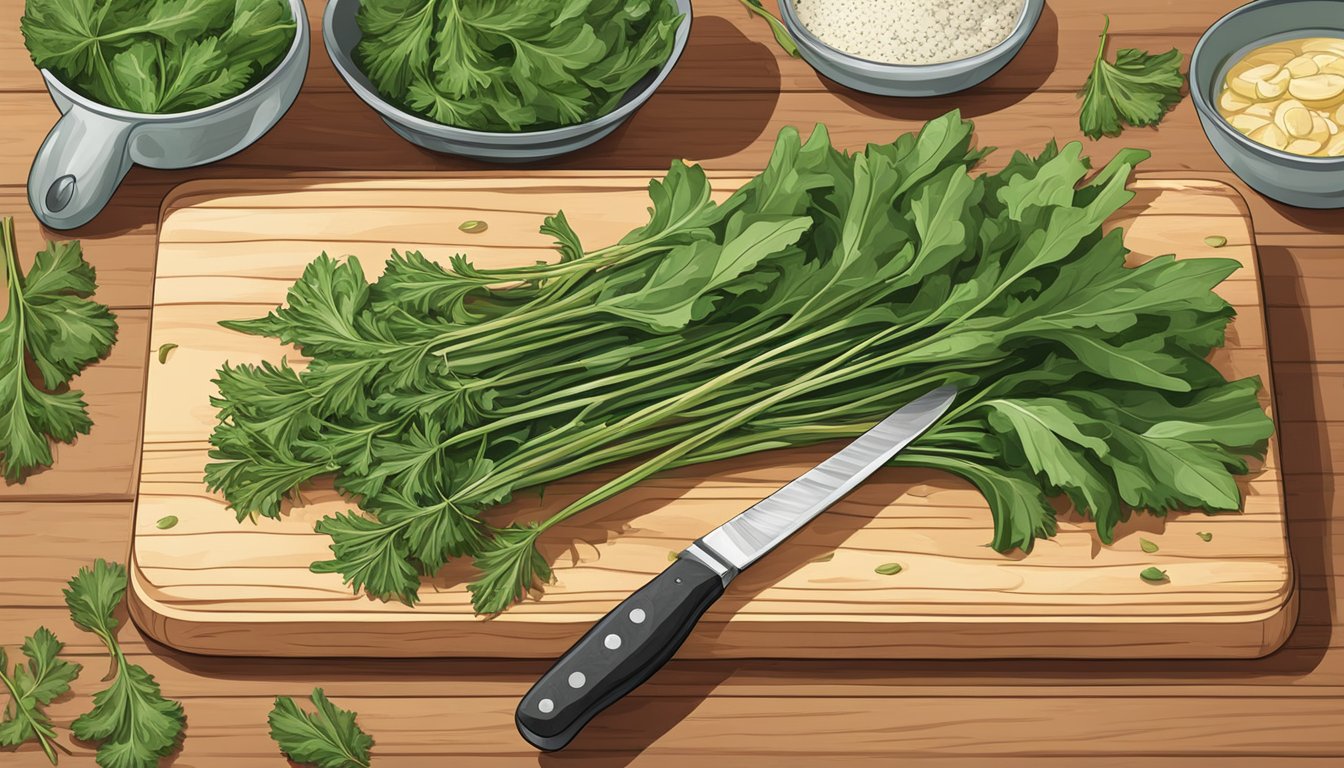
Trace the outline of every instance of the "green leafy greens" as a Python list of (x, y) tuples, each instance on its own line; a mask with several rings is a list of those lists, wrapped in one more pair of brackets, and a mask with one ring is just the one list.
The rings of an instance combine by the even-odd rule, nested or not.
[(383, 98), (404, 110), (443, 124), (476, 130), (506, 132), (548, 129), (587, 121), (612, 111), (632, 86), (668, 60), (681, 18), (671, 0), (362, 0), (357, 20), (364, 36), (356, 49), (356, 62)]
[(27, 665), (16, 664), (12, 672), (8, 672), (8, 660), (4, 649), (0, 647), (0, 682), (9, 693), (10, 699), (0, 720), (0, 746), (14, 746), (36, 739), (52, 765), (57, 765), (57, 755), (54, 748), (56, 736), (51, 721), (42, 708), (69, 691), (70, 686), (81, 670), (81, 665), (57, 658), (64, 646), (49, 629), (42, 627), (25, 640), (20, 650), (28, 660)]
[(316, 710), (311, 714), (305, 713), (290, 697), (277, 697), (268, 718), (271, 738), (276, 742), (283, 754), (297, 763), (327, 768), (368, 768), (374, 740), (357, 726), (355, 713), (337, 707), (329, 701), (321, 688), (316, 688), (310, 698)]
[(744, 7), (750, 12), (763, 18), (770, 28), (775, 41), (786, 54), (794, 58), (800, 58), (800, 54), (796, 43), (791, 36), (781, 20), (765, 8), (761, 0), (740, 0)]
[[(415, 602), (420, 580), (452, 558), (473, 557), (481, 575), (469, 588), (479, 613), (500, 611), (551, 575), (536, 541), (560, 523), (663, 469), (858, 435), (890, 412), (940, 384), (960, 387), (954, 408), (899, 456), (896, 464), (942, 469), (972, 482), (990, 502), (996, 550), (1023, 549), (1057, 530), (1050, 496), (1065, 495), (1109, 544), (1117, 525), (1136, 509), (1163, 516), (1170, 509), (1237, 510), (1242, 499), (1235, 481), (1272, 432), (1252, 379), (1229, 382), (1204, 358), (1221, 343), (1233, 309), (1212, 290), (1239, 266), (1235, 260), (1161, 257), (1130, 268), (1120, 229), (1103, 232), (1103, 223), (1134, 197), (1125, 185), (1144, 152), (1126, 149), (1093, 175), (1078, 143), (1012, 156), (999, 173), (972, 173), (985, 152), (971, 148), (972, 126), (953, 111), (907, 136), (851, 154), (836, 150), (820, 125), (805, 142), (792, 127), (782, 130), (765, 170), (718, 204), (702, 169), (678, 163), (649, 185), (650, 219), (614, 244), (587, 250), (562, 213), (547, 218), (540, 230), (557, 241), (558, 261), (530, 266), (481, 270), (460, 254), (441, 266), (417, 252), (393, 253), (381, 276), (369, 283), (357, 258), (318, 257), (289, 291), (287, 303), (264, 317), (224, 325), (298, 346), (311, 364), (226, 365), (220, 370), (208, 486), (223, 493), (239, 517), (276, 517), (304, 484), (324, 475), (363, 509), (320, 520), (316, 529), (331, 536), (333, 559), (313, 565), (374, 596)], [(486, 515), (518, 490), (633, 458), (620, 474), (543, 521), (507, 524)]]
[(141, 666), (129, 663), (115, 637), (118, 622), (114, 615), (127, 587), (127, 575), (124, 566), (99, 559), (92, 567), (83, 568), (70, 580), (64, 595), (73, 623), (99, 636), (114, 659), (114, 676), (109, 687), (94, 695), (94, 708), (77, 718), (70, 727), (79, 740), (100, 743), (95, 759), (101, 768), (153, 768), (178, 745), (185, 723), (181, 704), (164, 698), (155, 679)]
[[(0, 218), (0, 256), (3, 260), (8, 290), (8, 308), (0, 323), (0, 468), (9, 482), (21, 481), (32, 468), (50, 466), (53, 458), (48, 439), (70, 442), (93, 427), (81, 392), (65, 388), (69, 381), (86, 366), (107, 354), (116, 338), (115, 316), (103, 305), (87, 299), (96, 289), (94, 269), (84, 261), (78, 242), (50, 243), (39, 253), (25, 276), (18, 261), (13, 218)], [(30, 362), (41, 382), (34, 381), (26, 369)]]
[(101, 104), (134, 112), (152, 114), (176, 113), (209, 106), (240, 94), (267, 75), (283, 57), (293, 41), (296, 25), (286, 0), (27, 0), (20, 26), (29, 52), (36, 66), (51, 70), (63, 83)]
[(1085, 135), (1093, 139), (1120, 134), (1123, 129), (1122, 123), (1137, 127), (1157, 124), (1180, 99), (1184, 76), (1180, 73), (1181, 53), (1175, 48), (1165, 53), (1154, 55), (1131, 48), (1119, 49), (1114, 65), (1104, 58), (1109, 26), (1107, 17), (1091, 72), (1082, 91), (1083, 103), (1079, 118), (1080, 127)]

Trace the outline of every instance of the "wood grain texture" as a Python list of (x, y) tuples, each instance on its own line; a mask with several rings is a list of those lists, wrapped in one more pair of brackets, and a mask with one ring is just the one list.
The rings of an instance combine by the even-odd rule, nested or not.
[[(675, 660), (640, 690), (651, 694), (588, 729), (581, 750), (544, 757), (522, 750), (503, 714), (459, 720), (486, 696), (517, 697), (545, 669), (545, 661), (334, 659), (321, 660), (211, 658), (175, 652), (125, 626), (121, 635), (134, 659), (158, 677), (168, 695), (186, 698), (190, 723), (184, 748), (163, 764), (186, 768), (249, 768), (281, 765), (263, 720), (271, 694), (302, 695), (320, 685), (337, 697), (381, 698), (369, 715), (378, 766), (684, 767), (688, 763), (777, 768), (905, 764), (935, 768), (1143, 768), (1335, 768), (1344, 754), (1344, 632), (1344, 493), (1344, 387), (1340, 378), (1340, 306), (1344, 306), (1344, 217), (1337, 211), (1306, 211), (1267, 201), (1235, 178), (1211, 151), (1187, 99), (1154, 130), (1131, 130), (1116, 139), (1085, 143), (1087, 152), (1103, 159), (1123, 145), (1153, 148), (1143, 175), (1224, 180), (1242, 192), (1251, 210), (1266, 305), (1280, 425), (1288, 526), (1300, 587), (1299, 625), (1283, 649), (1257, 660), (1073, 660), (931, 661)], [(759, 169), (778, 124), (825, 122), (852, 143), (891, 137), (933, 110), (957, 106), (976, 118), (983, 142), (1037, 151), (1048, 138), (1078, 139), (1074, 96), (1091, 57), (1100, 13), (1111, 15), (1114, 47), (1189, 51), (1203, 30), (1242, 0), (1132, 0), (1126, 3), (1050, 0), (1041, 28), (1056, 16), (1059, 52), (1031, 41), (1016, 62), (983, 87), (931, 104), (867, 98), (826, 85), (803, 64), (779, 56), (764, 24), (747, 18), (735, 0), (696, 0), (697, 28), (674, 80), (628, 128), (569, 162), (570, 167), (655, 168), (682, 154), (714, 168)], [(118, 308), (149, 307), (159, 204), (173, 186), (190, 179), (286, 175), (328, 167), (435, 173), (472, 167), (468, 162), (418, 151), (390, 133), (336, 80), (318, 40), (302, 98), (276, 129), (243, 154), (207, 167), (171, 173), (134, 168), (107, 212), (75, 233), (44, 233), (27, 210), (23, 186), (33, 155), (56, 115), (22, 46), (18, 25), (24, 0), (0, 0), (0, 210), (19, 219), (21, 251), (29, 257), (36, 237), (79, 237), (99, 272), (100, 298)], [(0, 642), (11, 650), (40, 622), (80, 649), (88, 680), (59, 712), (59, 730), (84, 709), (106, 662), (92, 637), (71, 627), (59, 590), (74, 568), (97, 557), (127, 558), (132, 503), (89, 501), (83, 476), (69, 479), (65, 500), (8, 502), (16, 488), (0, 485)], [(960, 720), (942, 731), (978, 733), (1003, 747), (987, 757), (943, 751), (904, 725), (928, 700), (906, 698), (875, 710), (870, 696), (942, 696)], [(767, 715), (793, 739), (762, 733), (751, 697), (789, 697), (797, 707)], [(106, 474), (133, 483), (138, 465), (112, 441), (97, 453)], [(702, 741), (701, 717), (718, 717), (733, 735), (731, 759), (717, 753), (724, 740)], [(114, 408), (139, 409), (144, 392), (106, 394), (90, 378), (85, 391)], [(0, 766), (48, 766), (40, 751), (0, 752)], [(1038, 69), (1059, 98), (1036, 98), (1038, 73), (1021, 76), (1010, 90), (997, 88), (1011, 75)], [(1250, 743), (1240, 732), (1248, 720), (1279, 736), (1274, 744)], [(74, 744), (60, 766), (93, 767), (92, 750)], [(816, 718), (855, 717), (855, 728), (845, 732), (813, 728)], [(427, 715), (425, 736), (396, 726), (400, 717)], [(1054, 697), (1053, 719), (1017, 701)], [(682, 96), (692, 90), (752, 94), (739, 100)], [(795, 109), (794, 88), (844, 95), (828, 100), (809, 95)], [(439, 728), (453, 731), (451, 747), (431, 738)], [(1111, 710), (1112, 699), (1144, 704)], [(351, 127), (350, 141), (338, 140), (343, 122)], [(697, 721), (696, 727), (673, 727), (683, 717)], [(311, 0), (310, 18), (320, 14), (321, 0)], [(47, 471), (60, 479), (66, 464)]]
[[(219, 328), (218, 320), (258, 316), (283, 300), (286, 288), (317, 252), (358, 255), (373, 273), (390, 247), (420, 249), (433, 259), (465, 251), (481, 266), (501, 266), (554, 257), (549, 241), (534, 230), (542, 217), (561, 208), (587, 243), (613, 242), (645, 216), (647, 174), (564, 172), (518, 176), (372, 179), (319, 177), (240, 183), (213, 181), (183, 185), (164, 203), (150, 344), (179, 343), (167, 365), (149, 367), (145, 440), (133, 554), (133, 614), (152, 636), (177, 648), (202, 653), (298, 656), (368, 653), (399, 656), (546, 657), (561, 651), (608, 609), (664, 567), (671, 553), (820, 461), (838, 445), (754, 455), (661, 475), (580, 517), (547, 543), (557, 578), (544, 594), (488, 621), (472, 617), (463, 581), (471, 575), (465, 563), (454, 563), (424, 585), (416, 608), (354, 596), (335, 574), (312, 574), (307, 564), (327, 556), (327, 537), (311, 532), (316, 519), (349, 506), (331, 490), (315, 489), (281, 520), (237, 525), (222, 499), (200, 487), (214, 414), (208, 403), (218, 365), (295, 357), (281, 345)], [(1027, 558), (1005, 558), (984, 546), (993, 531), (983, 499), (967, 484), (930, 472), (889, 470), (880, 473), (733, 585), (681, 651), (686, 658), (813, 657), (1260, 656), (1283, 644), (1295, 614), (1293, 569), (1287, 551), (1277, 458), (1274, 452), (1248, 482), (1245, 514), (1131, 520), (1115, 546), (1102, 547), (1090, 523), (1072, 518)], [(1260, 292), (1245, 205), (1231, 188), (1212, 182), (1140, 181), (1136, 200), (1110, 223), (1125, 228), (1137, 261), (1165, 252), (1238, 259), (1246, 266), (1220, 288), (1239, 313), (1215, 362), (1231, 377), (1269, 376)], [(550, 485), (543, 500), (525, 497), (491, 514), (494, 520), (530, 518), (557, 510), (617, 471), (611, 468)], [(1149, 564), (1167, 569), (1172, 583), (1155, 588), (1136, 577)], [(715, 173), (716, 195), (725, 196), (745, 177)], [(482, 218), (491, 225), (483, 234), (464, 234), (456, 224)], [(874, 567), (895, 560), (905, 567), (898, 577), (876, 575)], [(164, 532), (154, 522), (170, 513), (181, 522)], [(1141, 536), (1160, 544), (1156, 555), (1139, 550)], [(1216, 232), (1229, 244), (1216, 250), (1202, 240)], [(1195, 532), (1215, 533), (1207, 544)]]

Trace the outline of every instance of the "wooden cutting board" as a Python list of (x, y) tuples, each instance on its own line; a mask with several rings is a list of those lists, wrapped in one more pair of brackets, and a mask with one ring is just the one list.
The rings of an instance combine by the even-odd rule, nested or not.
[[(337, 575), (311, 573), (309, 563), (328, 557), (327, 538), (311, 531), (315, 520), (350, 507), (328, 487), (310, 490), (283, 519), (242, 524), (201, 482), (215, 412), (208, 403), (219, 364), (300, 358), (290, 347), (222, 329), (218, 320), (260, 316), (283, 300), (291, 282), (318, 253), (357, 254), (374, 274), (392, 247), (421, 250), (434, 259), (465, 251), (482, 266), (502, 266), (555, 256), (537, 230), (543, 216), (562, 208), (588, 245), (607, 244), (645, 218), (647, 174), (618, 172), (500, 173), (477, 176), (375, 178), (327, 175), (278, 179), (193, 181), (174, 190), (162, 209), (150, 348), (177, 343), (163, 365), (151, 358), (132, 560), (132, 613), (139, 626), (167, 645), (198, 653), (276, 656), (377, 656), (552, 657), (565, 649), (598, 618), (666, 565), (672, 553), (818, 462), (841, 444), (778, 451), (667, 473), (628, 491), (546, 538), (544, 551), (555, 564), (555, 581), (542, 594), (489, 621), (472, 616), (465, 587), (471, 568), (456, 562), (425, 584), (416, 608), (353, 595)], [(1135, 516), (1106, 547), (1087, 522), (1065, 515), (1057, 538), (1040, 542), (1030, 556), (1002, 556), (987, 547), (992, 528), (986, 504), (971, 485), (936, 472), (885, 469), (736, 581), (683, 647), (681, 657), (719, 658), (1174, 657), (1256, 657), (1284, 642), (1296, 617), (1295, 581), (1287, 544), (1277, 449), (1246, 482), (1245, 512), (1232, 515)], [(1220, 288), (1239, 313), (1215, 362), (1230, 377), (1269, 376), (1263, 306), (1247, 209), (1234, 189), (1211, 181), (1145, 181), (1137, 183), (1138, 197), (1117, 219), (1137, 260), (1164, 253), (1237, 258), (1245, 266)], [(527, 518), (552, 512), (613, 474), (611, 470), (556, 483), (541, 497), (524, 491), (497, 519)], [(746, 179), (742, 174), (713, 174), (720, 199)], [(1167, 570), (1171, 582), (1152, 586), (1138, 577), (1148, 565)], [(488, 232), (464, 235), (457, 226), (470, 218), (487, 221)], [(904, 566), (898, 576), (877, 575), (874, 568), (893, 561)], [(181, 521), (166, 531), (155, 525), (168, 514)], [(1140, 538), (1159, 544), (1156, 554), (1141, 551)], [(1217, 235), (1228, 242), (1215, 250), (1204, 238)]]

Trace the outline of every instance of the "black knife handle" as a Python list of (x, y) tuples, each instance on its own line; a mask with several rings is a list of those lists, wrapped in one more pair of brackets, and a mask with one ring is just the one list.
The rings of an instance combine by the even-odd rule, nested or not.
[(557, 750), (565, 747), (594, 716), (647, 680), (673, 656), (706, 610), (725, 591), (720, 575), (695, 560), (679, 559), (601, 619), (540, 678), (519, 703), (515, 718), (519, 732), (528, 742), (542, 750)]

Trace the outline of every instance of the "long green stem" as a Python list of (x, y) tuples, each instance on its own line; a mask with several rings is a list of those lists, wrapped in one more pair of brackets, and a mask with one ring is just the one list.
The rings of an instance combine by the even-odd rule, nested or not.
[(23, 703), (32, 696), (32, 691), (19, 691), (18, 687), (8, 674), (8, 670), (0, 668), (0, 682), (9, 692), (12, 702), (9, 712), (14, 718), (26, 721), (36, 735), (40, 746), (52, 765), (56, 765), (58, 761), (53, 745), (57, 737), (55, 731), (48, 725), (44, 723), (32, 709)]

